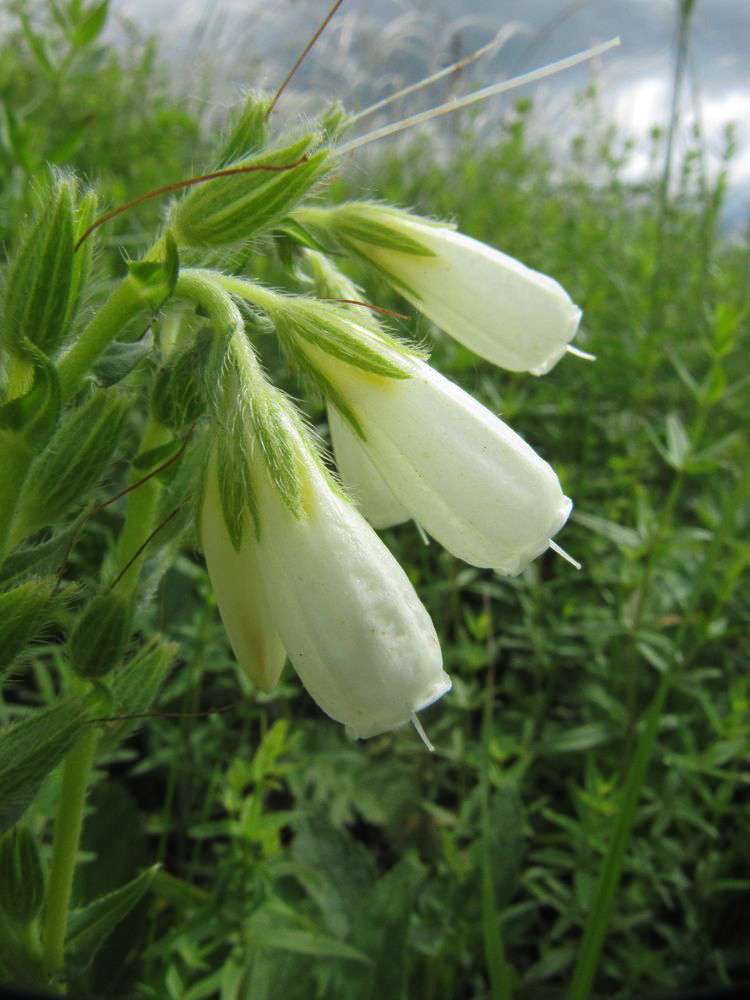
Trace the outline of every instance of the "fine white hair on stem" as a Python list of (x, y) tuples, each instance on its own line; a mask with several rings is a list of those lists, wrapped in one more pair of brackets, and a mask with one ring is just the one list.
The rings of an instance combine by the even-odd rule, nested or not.
[(582, 564), (576, 560), (564, 549), (552, 540), (549, 540), (549, 547), (556, 553), (578, 570), (582, 570)]
[(389, 124), (334, 148), (339, 155), (345, 155), (367, 144), (397, 133), (440, 116), (456, 111), (488, 98), (536, 81), (574, 67), (599, 56), (620, 44), (620, 39), (617, 37), (586, 50), (511, 79), (493, 84), (464, 96), (455, 98), (445, 103), (397, 122)]
[(449, 65), (415, 83), (401, 89), (380, 100), (357, 113), (350, 120), (350, 124), (354, 124), (400, 99), (466, 67), (478, 59), (497, 50), (517, 29), (516, 24), (510, 24), (501, 29), (490, 42)]

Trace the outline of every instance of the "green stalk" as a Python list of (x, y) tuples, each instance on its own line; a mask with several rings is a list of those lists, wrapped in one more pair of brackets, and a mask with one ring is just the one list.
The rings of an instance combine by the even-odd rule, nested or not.
[[(123, 567), (135, 554), (154, 528), (154, 521), (161, 488), (155, 476), (141, 484), (129, 494), (127, 512), (118, 542), (118, 566)], [(168, 442), (172, 433), (165, 427), (152, 419), (148, 423), (144, 432), (139, 453), (143, 454)], [(117, 587), (134, 593), (138, 583), (142, 561), (138, 558), (118, 580)], [(131, 478), (134, 483), (142, 479), (148, 470), (139, 470), (132, 473)]]
[(82, 827), (86, 794), (98, 736), (97, 731), (92, 727), (88, 727), (65, 760), (59, 806), (55, 823), (52, 856), (46, 906), (43, 942), (43, 959), (45, 970), (51, 979), (59, 974), (64, 965), (64, 947), (71, 893), (78, 846)]
[(586, 923), (568, 996), (569, 1000), (586, 1000), (590, 996), (622, 871), (648, 767), (654, 751), (659, 723), (668, 691), (678, 672), (685, 667), (689, 657), (680, 653), (685, 647), (692, 656), (699, 646), (695, 643), (686, 646), (686, 639), (694, 615), (711, 579), (717, 560), (733, 529), (738, 509), (750, 496), (750, 462), (744, 461), (742, 474), (724, 508), (721, 521), (695, 578), (696, 582), (674, 643), (671, 659), (660, 679), (657, 691), (649, 708), (623, 791), (611, 838), (600, 871)]
[(74, 395), (84, 377), (98, 358), (132, 318), (144, 309), (147, 303), (135, 282), (129, 276), (119, 284), (70, 349), (62, 358), (58, 367), (63, 405)]

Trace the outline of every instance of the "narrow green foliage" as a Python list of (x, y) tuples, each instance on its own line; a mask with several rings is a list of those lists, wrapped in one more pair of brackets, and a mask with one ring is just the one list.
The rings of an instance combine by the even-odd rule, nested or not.
[(45, 880), (36, 840), (30, 831), (24, 825), (19, 825), (4, 835), (0, 842), (0, 907), (11, 919), (20, 924), (27, 924), (38, 915), (44, 900)]
[[(231, 246), (246, 243), (256, 232), (269, 227), (291, 211), (297, 203), (328, 169), (328, 152), (325, 148), (315, 151), (322, 137), (315, 132), (284, 145), (232, 164), (231, 167), (253, 168), (258, 167), (278, 167), (291, 169), (268, 170), (259, 169), (210, 181), (194, 187), (177, 206), (174, 217), (176, 235), (179, 243), (196, 247)], [(290, 166), (304, 157), (308, 158), (296, 166)]]
[(0, 733), (0, 832), (4, 832), (16, 823), (32, 801), (45, 777), (60, 762), (76, 741), (86, 720), (87, 712), (84, 701), (79, 698), (59, 699), (54, 705), (31, 715)]
[(68, 953), (74, 965), (84, 969), (91, 963), (96, 952), (121, 921), (125, 918), (150, 888), (160, 866), (154, 865), (125, 885), (93, 901), (83, 908), (71, 912), (65, 944)]
[(58, 602), (53, 595), (55, 577), (48, 577), (40, 580), (29, 580), (12, 589), (0, 594), (0, 677), (5, 669), (12, 664), (32, 641), (40, 635), (52, 618)]
[(32, 463), (19, 502), (17, 515), (26, 535), (46, 525), (53, 524), (73, 507), (84, 503), (113, 461), (126, 425), (130, 404), (126, 396), (116, 390), (96, 390), (78, 407), (69, 412), (45, 447)]
[(52, 181), (46, 203), (27, 230), (9, 267), (5, 291), (2, 339), (8, 349), (14, 352), (22, 351), (26, 345), (33, 345), (46, 355), (54, 355), (65, 337), (73, 277), (73, 252), (75, 225), (75, 181), (57, 175)]
[(69, 641), (69, 654), (72, 666), (78, 675), (85, 678), (101, 678), (111, 672), (119, 663), (126, 649), (132, 625), (133, 609), (131, 596), (127, 593), (121, 593), (116, 587), (111, 591), (98, 594), (88, 603), (77, 619)]

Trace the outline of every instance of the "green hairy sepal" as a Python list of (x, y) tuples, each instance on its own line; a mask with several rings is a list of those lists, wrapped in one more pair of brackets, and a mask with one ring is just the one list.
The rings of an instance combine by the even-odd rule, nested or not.
[[(247, 158), (223, 165), (223, 169), (248, 168), (246, 172), (213, 180), (193, 188), (178, 205), (173, 215), (178, 244), (199, 247), (238, 246), (287, 215), (329, 168), (329, 150), (320, 147), (324, 135), (317, 131)], [(266, 167), (280, 168), (275, 170), (261, 169)]]
[[(337, 358), (367, 373), (395, 379), (404, 379), (410, 376), (399, 363), (398, 356), (409, 357), (414, 353), (405, 345), (380, 330), (374, 331), (372, 324), (363, 325), (347, 307), (316, 301), (302, 297), (279, 298), (271, 314), (271, 318), (282, 341), (304, 341)], [(389, 356), (383, 351), (387, 347)]]

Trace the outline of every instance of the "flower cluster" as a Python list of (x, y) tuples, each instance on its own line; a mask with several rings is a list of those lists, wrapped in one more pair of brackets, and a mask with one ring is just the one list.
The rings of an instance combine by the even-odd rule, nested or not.
[(412, 519), (460, 560), (504, 574), (517, 574), (546, 549), (568, 518), (572, 506), (551, 467), (504, 422), (429, 365), (420, 351), (393, 337), (362, 303), (360, 292), (321, 249), (326, 243), (371, 265), (445, 331), (487, 359), (512, 370), (544, 373), (562, 356), (577, 329), (580, 312), (557, 282), (454, 230), (382, 205), (353, 203), (336, 207), (298, 206), (292, 220), (311, 240), (297, 251), (300, 265), (314, 285), (317, 297), (281, 293), (247, 279), (203, 271), (204, 278), (231, 300), (241, 298), (272, 325), (294, 367), (314, 383), (326, 399), (338, 480), (328, 471), (313, 437), (289, 400), (265, 379), (245, 333), (232, 335), (224, 408), (204, 486), (201, 519), (202, 544), (222, 617), (239, 664), (264, 692), (273, 690), (287, 655), (317, 705), (358, 737), (369, 737), (416, 721), (416, 713), (450, 690), (435, 629), (410, 582), (374, 530)]

